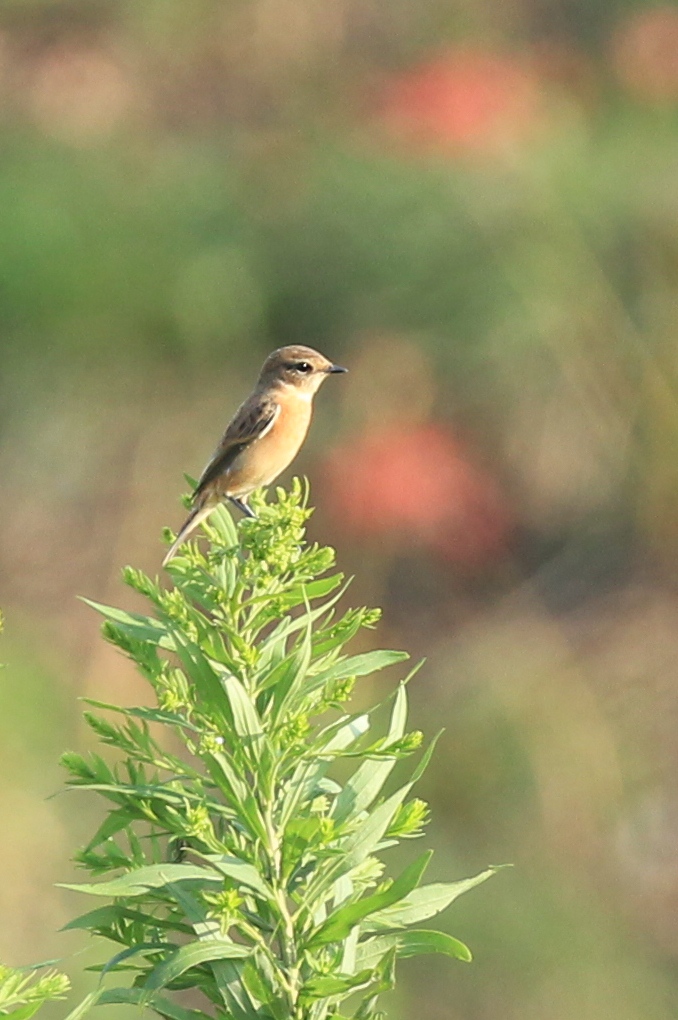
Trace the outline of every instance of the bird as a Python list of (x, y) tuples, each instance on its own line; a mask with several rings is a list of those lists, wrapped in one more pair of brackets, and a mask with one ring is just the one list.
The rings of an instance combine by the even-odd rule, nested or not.
[(163, 567), (173, 558), (179, 548), (220, 502), (227, 499), (248, 517), (256, 516), (247, 503), (248, 496), (257, 488), (271, 484), (293, 460), (305, 439), (311, 420), (314, 396), (328, 375), (347, 372), (346, 368), (333, 363), (313, 348), (301, 345), (290, 345), (275, 350), (266, 358), (253, 392), (240, 406), (228, 425), (216, 450), (203, 471), (192, 495), (192, 509), (163, 560)]

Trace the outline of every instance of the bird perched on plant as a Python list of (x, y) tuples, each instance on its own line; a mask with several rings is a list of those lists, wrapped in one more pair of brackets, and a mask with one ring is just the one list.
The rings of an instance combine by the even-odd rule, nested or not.
[(248, 495), (261, 486), (269, 485), (293, 461), (305, 438), (311, 421), (313, 397), (328, 374), (347, 372), (345, 368), (335, 365), (311, 347), (294, 345), (281, 348), (271, 353), (265, 361), (253, 392), (239, 408), (228, 426), (216, 451), (204, 470), (192, 496), (193, 507), (163, 561), (163, 566), (173, 557), (179, 547), (221, 500), (228, 499), (246, 515), (255, 516), (247, 504)]

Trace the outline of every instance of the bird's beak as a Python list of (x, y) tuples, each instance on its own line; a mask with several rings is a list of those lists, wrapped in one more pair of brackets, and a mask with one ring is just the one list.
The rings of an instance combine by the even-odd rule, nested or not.
[(334, 374), (345, 373), (349, 370), (347, 368), (334, 364), (332, 364), (326, 371), (330, 374)]

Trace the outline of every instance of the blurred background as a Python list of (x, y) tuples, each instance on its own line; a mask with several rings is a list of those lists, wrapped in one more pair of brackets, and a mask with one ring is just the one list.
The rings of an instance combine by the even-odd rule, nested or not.
[(58, 753), (87, 746), (78, 694), (131, 703), (149, 698), (139, 678), (98, 636), (99, 622), (76, 596), (133, 606), (119, 579), (124, 563), (159, 571), (162, 525), (180, 523), (184, 472), (198, 474), (269, 349), (291, 342), (311, 343), (352, 371), (322, 389), (310, 438), (295, 467), (313, 482), (312, 538), (337, 546), (341, 568), (357, 575), (350, 600), (384, 606), (384, 622), (373, 641), (429, 657), (411, 690), (417, 726), (447, 729), (422, 789), (433, 808), (434, 878), (462, 877), (507, 860), (516, 866), (456, 903), (440, 921), (476, 952), (472, 967), (433, 959), (405, 962), (389, 1010), (395, 1020), (669, 1020), (678, 1004), (678, 6), (629, 0), (177, 0), (4, 0), (0, 14), (0, 603), (6, 615), (0, 722), (0, 813), (4, 824), (0, 959), (14, 966), (79, 951), (81, 941), (56, 929), (88, 905), (52, 885), (73, 877), (68, 858), (92, 831), (100, 806), (78, 794), (48, 799), (61, 786)]

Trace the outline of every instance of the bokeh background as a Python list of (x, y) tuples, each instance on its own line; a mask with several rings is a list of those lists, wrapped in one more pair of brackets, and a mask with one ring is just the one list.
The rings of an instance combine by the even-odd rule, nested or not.
[[(56, 761), (63, 748), (87, 746), (77, 695), (132, 702), (148, 696), (127, 664), (99, 641), (98, 622), (76, 595), (131, 606), (119, 569), (128, 561), (155, 574), (161, 558), (160, 528), (180, 523), (184, 471), (197, 475), (269, 349), (293, 341), (313, 344), (352, 371), (323, 388), (311, 437), (296, 467), (313, 481), (313, 538), (336, 545), (343, 569), (357, 575), (351, 599), (385, 607), (377, 642), (429, 657), (412, 690), (415, 723), (430, 732), (447, 727), (423, 790), (433, 808), (434, 877), (461, 877), (506, 860), (516, 865), (453, 906), (441, 923), (475, 949), (476, 962), (406, 961), (390, 1009), (395, 1020), (669, 1020), (678, 1003), (678, 5), (624, 0), (6, 0), (0, 8), (0, 600), (8, 621), (2, 644), (0, 960), (17, 965), (81, 951), (79, 939), (56, 930), (85, 905), (52, 884), (73, 877), (68, 859), (95, 825), (99, 806), (76, 794), (48, 799), (63, 783)], [(84, 953), (65, 962), (72, 973), (91, 959)]]

